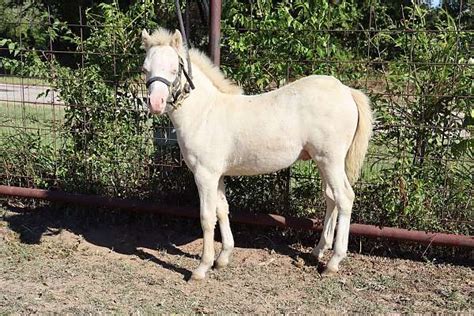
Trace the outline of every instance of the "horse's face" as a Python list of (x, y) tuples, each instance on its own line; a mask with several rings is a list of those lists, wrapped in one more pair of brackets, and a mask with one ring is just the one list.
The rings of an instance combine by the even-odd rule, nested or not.
[[(173, 41), (168, 45), (162, 45), (149, 47), (145, 46), (147, 49), (145, 60), (142, 67), (147, 81), (151, 78), (161, 78), (166, 80), (157, 80), (150, 83), (148, 87), (148, 104), (150, 112), (154, 114), (163, 114), (167, 109), (167, 101), (170, 96), (170, 88), (165, 82), (173, 83), (176, 79), (178, 75), (179, 65), (179, 58), (177, 50), (182, 43), (181, 34), (178, 32), (173, 35)], [(144, 42), (149, 36), (145, 30), (142, 34)]]

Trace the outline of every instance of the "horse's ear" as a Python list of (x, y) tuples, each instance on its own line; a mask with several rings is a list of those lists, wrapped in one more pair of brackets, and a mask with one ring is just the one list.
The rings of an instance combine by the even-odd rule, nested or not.
[(148, 49), (150, 45), (149, 44), (150, 40), (150, 36), (146, 29), (143, 29), (141, 34), (142, 40), (142, 46), (146, 49)]
[(172, 35), (171, 42), (171, 46), (175, 48), (175, 49), (179, 51), (182, 49), (183, 45), (183, 41), (181, 33), (179, 30), (175, 30), (174, 34)]

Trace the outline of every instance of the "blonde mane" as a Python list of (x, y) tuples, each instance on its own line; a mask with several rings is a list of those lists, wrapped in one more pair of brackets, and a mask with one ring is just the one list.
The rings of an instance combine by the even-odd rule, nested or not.
[[(196, 49), (190, 49), (189, 52), (192, 64), (198, 67), (201, 71), (212, 83), (219, 91), (228, 94), (242, 94), (243, 92), (242, 88), (225, 77), (222, 71), (221, 72), (204, 53)], [(145, 48), (148, 49), (154, 46), (159, 46), (170, 45), (172, 40), (172, 33), (163, 28), (158, 28), (148, 37), (144, 43)], [(185, 55), (184, 47), (177, 52), (183, 57)]]

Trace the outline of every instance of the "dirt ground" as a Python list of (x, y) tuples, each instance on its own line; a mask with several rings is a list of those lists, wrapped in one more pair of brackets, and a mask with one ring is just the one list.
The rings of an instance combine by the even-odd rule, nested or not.
[(61, 216), (47, 211), (4, 208), (0, 211), (0, 314), (19, 313), (128, 313), (132, 314), (157, 313), (285, 313), (312, 314), (316, 312), (348, 312), (371, 313), (408, 312), (436, 313), (460, 311), (469, 314), (474, 313), (474, 274), (471, 266), (435, 263), (365, 255), (352, 252), (343, 263), (341, 272), (337, 277), (321, 278), (321, 267), (307, 255), (311, 248), (298, 244), (289, 244), (282, 238), (257, 230), (235, 229), (236, 247), (231, 265), (224, 270), (212, 271), (204, 282), (187, 282), (192, 270), (197, 266), (202, 242), (199, 225), (197, 221), (160, 221), (151, 225), (147, 216), (139, 220), (110, 222), (106, 224), (92, 220), (80, 221), (75, 214), (69, 221), (67, 210)]

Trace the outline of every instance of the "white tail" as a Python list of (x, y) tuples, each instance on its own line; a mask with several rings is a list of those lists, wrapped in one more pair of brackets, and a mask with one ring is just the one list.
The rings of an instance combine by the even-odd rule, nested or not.
[(358, 125), (351, 145), (345, 159), (345, 164), (346, 174), (350, 183), (353, 184), (358, 180), (363, 163), (367, 150), (369, 141), (372, 135), (372, 121), (373, 123), (372, 112), (370, 106), (370, 102), (367, 96), (359, 90), (351, 89), (352, 96), (358, 108)]

